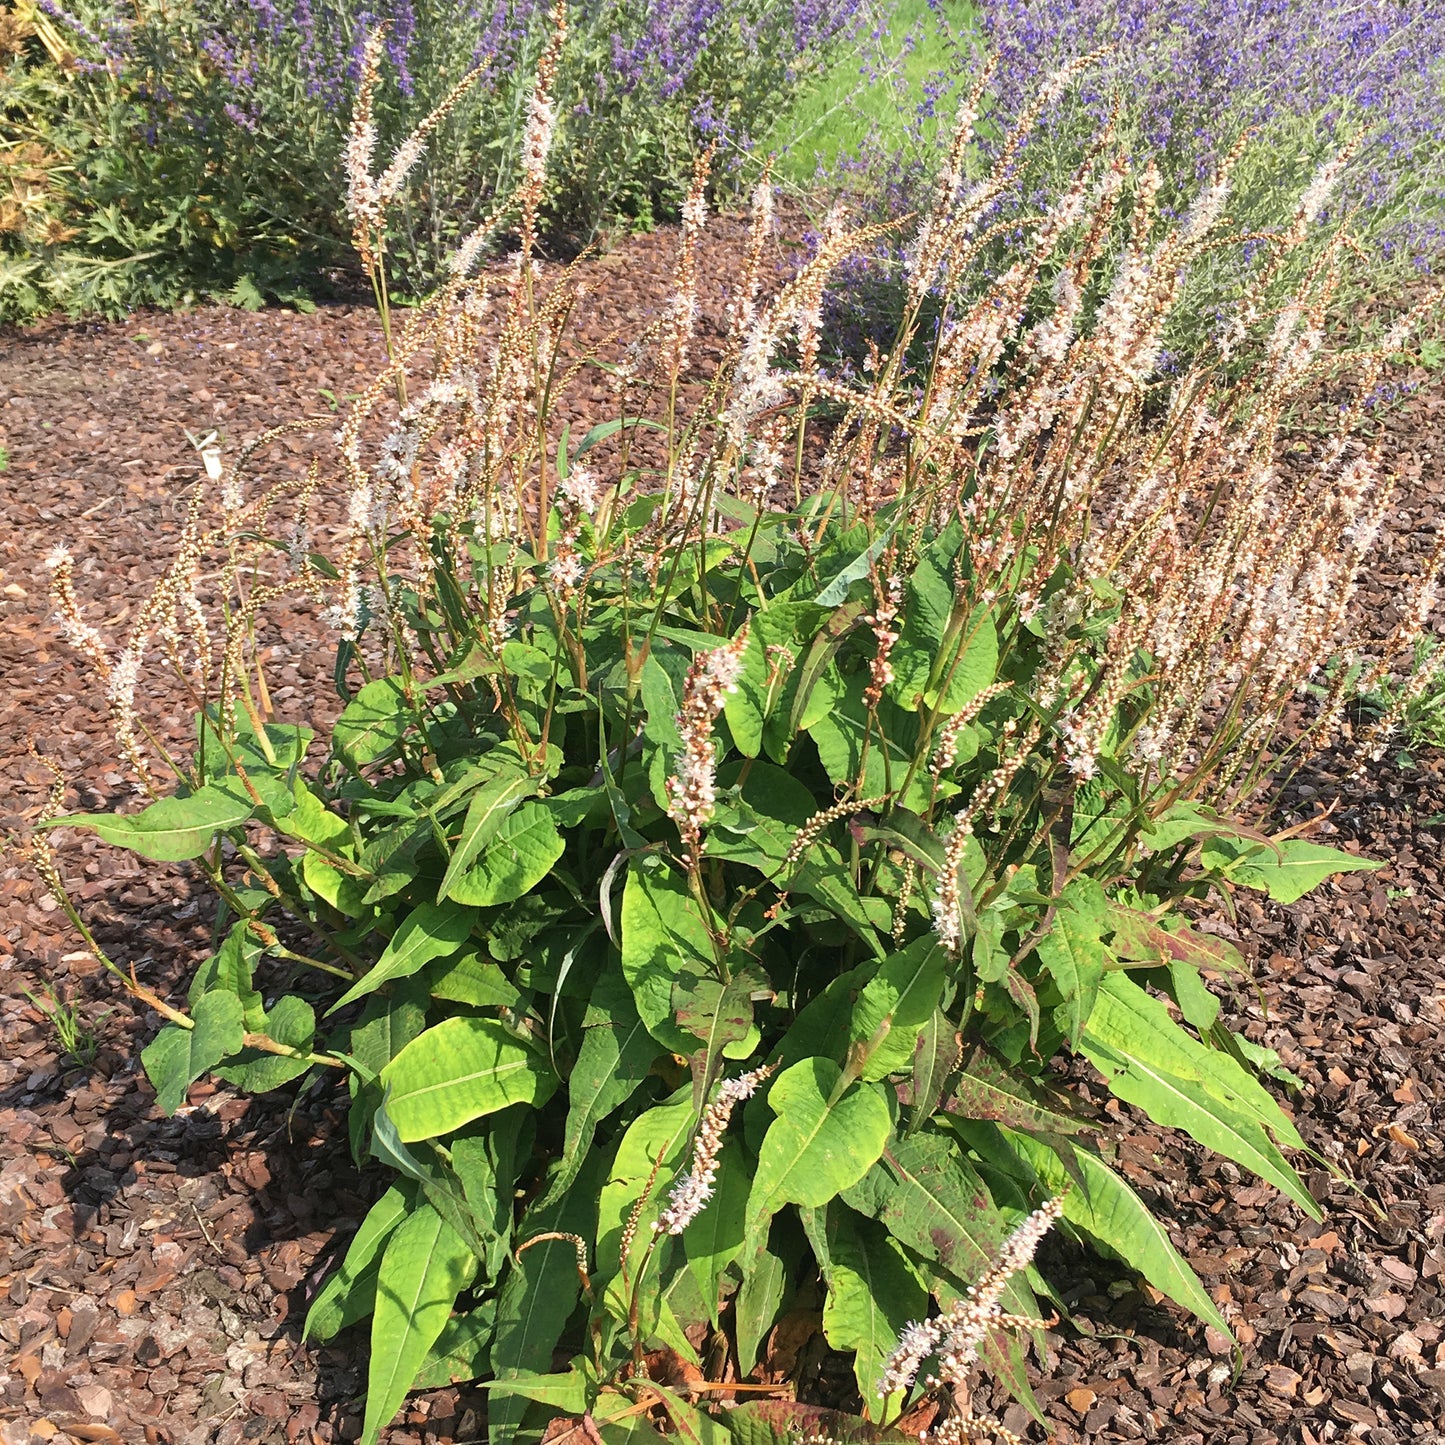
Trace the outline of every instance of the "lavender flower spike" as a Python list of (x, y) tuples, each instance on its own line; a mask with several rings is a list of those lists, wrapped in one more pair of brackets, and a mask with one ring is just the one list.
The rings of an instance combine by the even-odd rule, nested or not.
[(724, 1080), (702, 1116), (689, 1169), (676, 1180), (669, 1195), (668, 1201), (655, 1226), (656, 1233), (678, 1235), (701, 1213), (712, 1196), (723, 1135), (735, 1105), (753, 1094), (760, 1083), (774, 1071), (774, 1066), (763, 1066), (734, 1079)]

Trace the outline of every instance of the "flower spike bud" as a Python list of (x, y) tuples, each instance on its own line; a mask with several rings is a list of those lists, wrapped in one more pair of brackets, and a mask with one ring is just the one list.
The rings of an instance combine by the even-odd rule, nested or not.
[(678, 824), (688, 859), (695, 859), (703, 827), (714, 812), (716, 755), (713, 738), (714, 722), (728, 695), (736, 690), (749, 635), (746, 625), (731, 641), (721, 647), (696, 655), (685, 680), (682, 703), (675, 719), (684, 745), (675, 773), (666, 780), (669, 816)]
[(678, 1235), (701, 1213), (712, 1196), (723, 1135), (736, 1104), (752, 1096), (761, 1082), (774, 1072), (775, 1066), (765, 1065), (736, 1078), (722, 1081), (715, 1097), (705, 1110), (699, 1125), (690, 1166), (674, 1183), (666, 1205), (655, 1226), (655, 1233)]

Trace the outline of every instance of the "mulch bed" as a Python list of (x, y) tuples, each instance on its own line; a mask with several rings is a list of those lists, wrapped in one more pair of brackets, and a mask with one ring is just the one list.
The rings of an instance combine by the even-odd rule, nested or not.
[[(1348, 875), (1287, 910), (1242, 899), (1237, 919), (1209, 921), (1253, 958), (1257, 983), (1230, 997), (1225, 1009), (1252, 1039), (1276, 1048), (1304, 1086), (1288, 1103), (1319, 1162), (1301, 1161), (1328, 1217), (1321, 1226), (1228, 1163), (1151, 1129), (1095, 1089), (1095, 1101), (1120, 1118), (1120, 1159), (1205, 1281), (1245, 1348), (1237, 1378), (1226, 1341), (1199, 1327), (1118, 1267), (1051, 1243), (1050, 1277), (1062, 1283), (1071, 1318), (1050, 1335), (1050, 1369), (1035, 1382), (1057, 1440), (1266, 1444), (1361, 1439), (1375, 1445), (1440, 1442), (1445, 1397), (1445, 756), (1425, 753), (1406, 771), (1389, 760), (1357, 778), (1323, 767), (1295, 785), (1291, 819), (1334, 807), (1318, 835), (1389, 862), (1381, 872)], [(159, 1022), (129, 1010), (26, 868), (6, 853), (0, 872), (0, 1445), (50, 1440), (286, 1445), (355, 1439), (364, 1379), (364, 1341), (318, 1350), (299, 1341), (307, 1297), (378, 1191), (379, 1173), (359, 1177), (346, 1152), (344, 1119), (327, 1090), (251, 1099), (203, 1082), (176, 1118), (162, 1118), (135, 1058)], [(55, 324), (0, 335), (0, 443), (9, 449), (0, 535), (0, 773), (5, 824), (20, 829), (38, 813), (49, 778), (25, 753), (28, 735), (67, 772), (71, 807), (106, 807), (125, 795), (97, 687), (50, 621), (44, 555), (62, 540), (76, 553), (78, 586), (97, 625), (119, 628), (146, 592), (203, 471), (186, 437), (217, 429), (232, 444), (302, 410), (321, 413), (375, 374), (382, 352), (370, 311), (336, 306), (310, 315), (208, 309), (106, 325)], [(164, 996), (178, 996), (209, 943), (210, 902), (184, 868), (147, 864), (72, 833), (61, 860), (102, 946)], [(1445, 379), (1414, 377), (1425, 384), (1383, 423), (1403, 492), (1391, 524), (1398, 557), (1419, 556), (1445, 507)], [(588, 343), (652, 315), (671, 277), (673, 238), (661, 232), (589, 263)], [(266, 662), (278, 711), (295, 715), (329, 692), (329, 666), (314, 619), (281, 617)], [(386, 1438), (391, 1445), (457, 1445), (484, 1436), (482, 1394), (460, 1387), (419, 1396)], [(49, 984), (95, 1025), (102, 1047), (92, 1069), (70, 1067), (27, 992)], [(743, 227), (724, 220), (709, 233), (700, 271), (714, 281), (736, 271)], [(796, 1353), (800, 1394), (818, 1399), (838, 1371), (815, 1337)], [(188, 711), (159, 676), (146, 682), (163, 735), (179, 743), (189, 732)], [(270, 470), (301, 470), (318, 442), (292, 436), (271, 451)], [(1382, 569), (1366, 589), (1369, 609), (1387, 626), (1398, 577)], [(982, 1382), (977, 1402), (1024, 1431), (1026, 1416)], [(788, 1320), (780, 1336), (813, 1335)], [(716, 296), (705, 324), (723, 324)]]

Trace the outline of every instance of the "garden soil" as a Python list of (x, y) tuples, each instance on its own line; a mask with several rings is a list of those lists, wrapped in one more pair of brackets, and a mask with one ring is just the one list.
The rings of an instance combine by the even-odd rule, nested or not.
[[(1237, 1373), (1228, 1340), (1198, 1326), (1122, 1268), (1051, 1241), (1045, 1263), (1068, 1308), (1034, 1388), (1058, 1442), (1440, 1443), (1445, 1385), (1445, 755), (1423, 750), (1406, 769), (1391, 757), (1356, 778), (1326, 762), (1291, 791), (1286, 822), (1324, 815), (1313, 835), (1386, 862), (1380, 872), (1348, 874), (1289, 909), (1241, 901), (1203, 925), (1236, 940), (1253, 963), (1254, 983), (1221, 991), (1234, 1026), (1277, 1051), (1302, 1084), (1283, 1098), (1318, 1159), (1299, 1161), (1327, 1216), (1321, 1225), (1231, 1165), (1143, 1123), (1080, 1073), (1075, 1084), (1116, 1120), (1120, 1162), (1201, 1276), (1243, 1346)], [(159, 1020), (129, 1007), (12, 850), (0, 868), (0, 1445), (47, 1441), (292, 1445), (355, 1439), (366, 1370), (362, 1337), (319, 1349), (300, 1340), (306, 1302), (385, 1181), (350, 1164), (342, 1102), (331, 1083), (255, 1100), (203, 1081), (174, 1118), (162, 1117), (136, 1060)], [(21, 832), (42, 807), (49, 776), (27, 753), (27, 738), (65, 770), (72, 809), (112, 806), (130, 790), (113, 757), (99, 682), (60, 640), (47, 603), (46, 554), (61, 541), (71, 546), (87, 615), (101, 630), (124, 629), (157, 573), (204, 471), (190, 440), (216, 430), (229, 446), (299, 412), (324, 416), (376, 373), (382, 354), (370, 311), (339, 306), (307, 314), (206, 309), (109, 325), (56, 323), (0, 335), (0, 499), (0, 814)], [(185, 868), (150, 865), (69, 832), (59, 856), (80, 907), (108, 952), (161, 995), (178, 999), (207, 946), (211, 902)], [(1389, 561), (1366, 584), (1367, 611), (1388, 628), (1399, 589), (1445, 518), (1445, 377), (1398, 374), (1414, 392), (1377, 419), (1400, 490)], [(587, 344), (635, 332), (668, 292), (674, 239), (662, 232), (585, 263)], [(815, 1301), (805, 1293), (773, 1334), (763, 1375), (822, 1405), (846, 1404), (848, 1365), (823, 1346)], [(312, 617), (281, 615), (262, 639), (275, 707), (294, 719), (331, 694), (326, 643)], [(463, 1386), (419, 1395), (386, 1437), (390, 1445), (456, 1445), (485, 1436), (483, 1394)], [(66, 1060), (32, 996), (49, 986), (95, 1027), (100, 1051), (87, 1069)], [(184, 747), (189, 725), (185, 702), (157, 671), (142, 684), (162, 736)], [(700, 272), (721, 284), (738, 270), (743, 226), (723, 220), (707, 236)], [(266, 454), (270, 475), (303, 469), (318, 440), (291, 435)], [(1041, 1428), (982, 1381), (975, 1402), (1037, 1439)], [(715, 341), (725, 317), (715, 298), (702, 322)], [(589, 402), (608, 415), (607, 379), (599, 374)]]

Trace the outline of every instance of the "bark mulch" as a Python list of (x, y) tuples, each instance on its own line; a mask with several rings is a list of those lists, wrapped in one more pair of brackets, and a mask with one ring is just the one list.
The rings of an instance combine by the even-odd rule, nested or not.
[[(1237, 918), (1210, 920), (1252, 957), (1256, 979), (1227, 995), (1226, 1012), (1253, 1039), (1276, 1049), (1303, 1086), (1285, 1099), (1319, 1161), (1302, 1163), (1328, 1217), (1316, 1225), (1267, 1187), (1176, 1137), (1160, 1135), (1095, 1089), (1095, 1101), (1119, 1118), (1120, 1159), (1200, 1274), (1245, 1348), (1238, 1376), (1228, 1347), (1118, 1267), (1053, 1244), (1048, 1264), (1070, 1307), (1036, 1387), (1058, 1441), (1264, 1444), (1362, 1440), (1371, 1445), (1438, 1445), (1445, 1389), (1445, 755), (1422, 751), (1407, 770), (1389, 759), (1356, 779), (1323, 766), (1294, 787), (1292, 819), (1333, 808), (1317, 835), (1387, 862), (1380, 872), (1348, 875), (1287, 910), (1242, 900)], [(50, 1441), (289, 1445), (354, 1440), (364, 1379), (364, 1341), (318, 1350), (299, 1341), (307, 1297), (378, 1191), (378, 1176), (359, 1177), (346, 1152), (344, 1120), (327, 1091), (251, 1099), (203, 1082), (174, 1119), (160, 1116), (136, 1056), (159, 1022), (128, 1009), (37, 883), (10, 853), (0, 872), (0, 1445)], [(72, 807), (103, 807), (123, 797), (97, 681), (59, 639), (49, 614), (43, 556), (62, 540), (76, 553), (78, 585), (98, 626), (120, 628), (145, 594), (203, 471), (186, 437), (218, 429), (232, 444), (302, 410), (323, 413), (374, 374), (382, 354), (370, 311), (336, 306), (311, 315), (207, 309), (110, 325), (53, 324), (0, 336), (0, 442), (9, 452), (0, 535), (0, 822), (19, 829), (39, 812), (48, 780), (24, 749), (29, 735), (66, 770)], [(163, 995), (178, 996), (208, 943), (210, 904), (184, 868), (147, 864), (71, 833), (61, 856), (76, 897), (105, 949)], [(1366, 602), (1385, 627), (1399, 582), (1445, 512), (1445, 378), (1420, 375), (1418, 390), (1382, 423), (1403, 492), (1390, 523), (1398, 559), (1371, 579)], [(673, 238), (660, 233), (589, 263), (588, 341), (652, 315), (671, 276)], [(281, 617), (266, 661), (278, 711), (298, 715), (329, 691), (329, 669), (314, 621)], [(484, 1435), (481, 1393), (461, 1386), (417, 1397), (388, 1445), (460, 1445)], [(838, 1372), (807, 1320), (782, 1324), (769, 1364), (794, 1369), (804, 1398), (824, 1397)], [(70, 1062), (30, 997), (47, 986), (74, 1004), (100, 1041), (90, 1068)], [(699, 270), (716, 281), (736, 269), (742, 226), (725, 221), (710, 232)], [(163, 734), (183, 741), (189, 712), (159, 678), (147, 681)], [(302, 469), (316, 441), (292, 436), (271, 450), (271, 471)], [(977, 1401), (1023, 1431), (1027, 1417), (983, 1382)]]

